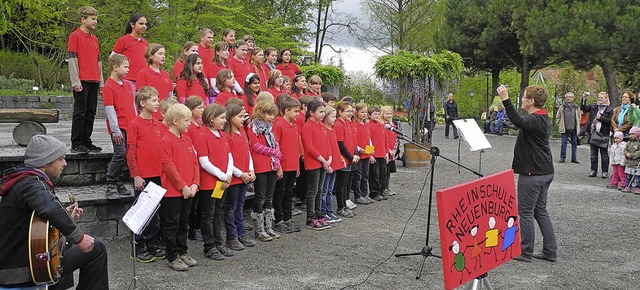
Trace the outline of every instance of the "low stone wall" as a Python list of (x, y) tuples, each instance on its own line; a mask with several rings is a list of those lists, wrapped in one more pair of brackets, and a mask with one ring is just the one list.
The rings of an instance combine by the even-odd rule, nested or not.
[[(57, 109), (59, 112), (59, 119), (62, 121), (69, 121), (72, 119), (74, 98), (71, 96), (0, 96), (0, 108), (13, 109), (40, 109), (44, 108), (51, 109)], [(104, 109), (101, 95), (98, 99), (96, 118), (104, 119)]]

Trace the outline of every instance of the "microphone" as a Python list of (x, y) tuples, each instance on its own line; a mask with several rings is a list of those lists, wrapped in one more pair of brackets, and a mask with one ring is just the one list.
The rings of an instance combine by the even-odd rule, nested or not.
[(384, 128), (393, 132), (397, 134), (398, 135), (405, 137), (405, 135), (401, 132), (396, 129), (389, 124), (385, 124)]

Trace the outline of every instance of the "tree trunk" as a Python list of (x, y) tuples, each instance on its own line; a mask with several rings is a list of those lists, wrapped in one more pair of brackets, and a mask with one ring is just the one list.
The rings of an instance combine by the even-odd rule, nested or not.
[(527, 57), (525, 56), (524, 55), (523, 60), (521, 72), (520, 89), (518, 96), (519, 97), (523, 96), (524, 91), (529, 84), (529, 78), (531, 69), (530, 68)]
[(490, 101), (489, 99), (490, 104), (493, 103), (494, 98), (497, 94), (497, 88), (500, 84), (500, 77), (501, 67), (493, 67), (491, 71), (492, 77), (491, 75), (492, 81), (492, 87), (490, 91)]
[(609, 95), (610, 102), (612, 107), (616, 107), (620, 105), (620, 100), (618, 94), (618, 89), (617, 87), (615, 73), (613, 64), (609, 63), (610, 64), (605, 64), (601, 66), (606, 83), (607, 87), (607, 92)]

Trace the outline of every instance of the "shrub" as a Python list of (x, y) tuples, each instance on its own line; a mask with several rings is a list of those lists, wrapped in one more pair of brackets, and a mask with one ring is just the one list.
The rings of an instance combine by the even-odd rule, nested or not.
[[(39, 54), (31, 54), (31, 55), (3, 50), (0, 50), (0, 75), (10, 79), (16, 78), (18, 79), (37, 80), (30, 83), (28, 91), (31, 91), (32, 86), (36, 85), (44, 89), (55, 89), (59, 87), (59, 84), (69, 84), (68, 70), (65, 65), (61, 65)], [(39, 83), (41, 78), (43, 83)]]
[(34, 80), (18, 78), (8, 78), (0, 74), (0, 89), (3, 95), (14, 94), (12, 95), (18, 94), (33, 93), (32, 89), (36, 82)]

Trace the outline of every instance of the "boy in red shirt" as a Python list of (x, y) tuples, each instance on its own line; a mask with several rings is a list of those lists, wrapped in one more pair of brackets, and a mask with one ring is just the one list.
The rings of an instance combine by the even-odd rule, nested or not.
[(273, 133), (277, 142), (280, 144), (280, 149), (282, 154), (281, 161), (281, 167), (277, 173), (278, 180), (276, 182), (273, 200), (273, 205), (275, 212), (275, 220), (274, 230), (284, 233), (300, 232), (300, 227), (292, 221), (292, 206), (293, 190), (296, 179), (300, 172), (300, 158), (299, 147), (300, 137), (298, 125), (296, 123), (297, 118), (299, 118), (300, 102), (292, 97), (288, 96), (282, 100), (280, 108), (280, 116), (275, 119), (273, 127)]
[[(162, 169), (158, 157), (160, 151), (158, 145), (161, 139), (161, 134), (163, 131), (161, 122), (151, 117), (158, 111), (159, 105), (159, 93), (155, 88), (148, 86), (142, 86), (136, 94), (136, 105), (140, 111), (139, 115), (129, 122), (128, 129), (127, 148), (126, 154), (130, 175), (133, 179), (134, 183), (134, 192), (136, 199), (150, 181), (162, 187), (160, 177)], [(136, 257), (133, 258), (139, 262), (151, 262), (159, 259), (163, 259), (165, 255), (164, 247), (159, 242), (160, 220), (158, 212), (153, 216), (144, 231), (141, 235), (136, 235)]]
[(161, 202), (160, 211), (161, 231), (166, 243), (166, 256), (169, 266), (176, 271), (186, 271), (190, 267), (197, 265), (197, 261), (187, 254), (188, 218), (191, 206), (192, 200), (199, 188), (199, 166), (191, 140), (184, 134), (189, 127), (191, 112), (184, 104), (177, 104), (169, 108), (165, 116), (165, 120), (169, 128), (160, 142), (160, 153), (159, 158), (162, 165), (161, 182), (167, 190)]
[(107, 172), (107, 182), (106, 197), (109, 199), (117, 199), (119, 195), (129, 195), (130, 193), (123, 184), (122, 180), (122, 176), (125, 166), (126, 136), (126, 132), (128, 124), (136, 115), (134, 105), (135, 101), (129, 83), (124, 81), (123, 79), (129, 71), (129, 62), (125, 55), (115, 54), (110, 56), (108, 64), (111, 70), (111, 75), (106, 82), (103, 91), (103, 97), (104, 109), (107, 120), (107, 128), (112, 140), (113, 148), (113, 153), (112, 158), (108, 165)]
[(200, 32), (200, 38), (201, 42), (198, 46), (198, 55), (202, 58), (203, 64), (203, 74), (207, 80), (212, 77), (216, 75), (212, 75), (213, 67), (213, 61), (215, 54), (214, 50), (211, 46), (214, 40), (215, 34), (211, 29), (207, 28), (203, 28)]
[(369, 158), (370, 163), (369, 176), (369, 188), (370, 192), (369, 197), (377, 201), (386, 200), (387, 198), (384, 193), (387, 175), (386, 170), (389, 151), (387, 147), (387, 143), (385, 137), (385, 132), (383, 120), (381, 118), (381, 111), (379, 107), (375, 106), (371, 106), (368, 110), (370, 120), (367, 124), (371, 133), (371, 142), (374, 148), (374, 153)]
[(103, 149), (92, 143), (91, 138), (96, 111), (98, 95), (100, 89), (103, 85), (102, 64), (99, 58), (100, 53), (98, 39), (91, 33), (95, 30), (97, 23), (98, 11), (94, 7), (84, 6), (79, 9), (79, 20), (82, 22), (79, 28), (70, 34), (68, 41), (68, 53), (69, 73), (73, 89), (74, 99), (74, 104), (71, 134), (72, 152), (79, 154), (86, 154), (89, 152), (99, 152)]

